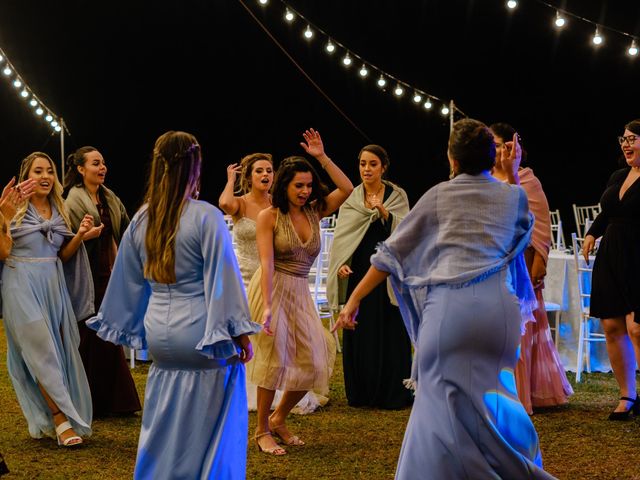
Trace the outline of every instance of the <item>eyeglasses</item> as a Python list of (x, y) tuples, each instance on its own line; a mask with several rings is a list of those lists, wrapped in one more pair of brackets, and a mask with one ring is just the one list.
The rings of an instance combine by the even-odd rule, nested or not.
[(620, 145), (623, 145), (625, 142), (630, 146), (634, 145), (635, 141), (636, 141), (637, 137), (636, 135), (630, 135), (626, 136), (618, 136), (617, 138)]

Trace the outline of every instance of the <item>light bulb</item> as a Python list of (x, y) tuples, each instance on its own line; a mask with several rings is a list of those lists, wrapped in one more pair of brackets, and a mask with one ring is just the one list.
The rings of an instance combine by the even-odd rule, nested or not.
[(30, 95), (29, 94), (27, 90), (25, 89), (26, 90), (22, 90), (21, 94), (20, 92), (21, 97), (26, 98)]
[(416, 103), (420, 103), (422, 99), (422, 97), (419, 93), (415, 93), (413, 99), (414, 102)]
[(631, 56), (637, 56), (639, 51), (638, 48), (637, 44), (635, 39), (634, 39), (628, 49), (627, 53)]
[(516, 8), (518, 4), (516, 0), (511, 0), (507, 1), (507, 7), (510, 9), (514, 9)]
[(264, 6), (265, 5), (268, 3), (268, 0), (259, 0), (259, 3)]
[(36, 109), (36, 113), (39, 117), (40, 116), (44, 113), (42, 108), (38, 108)]
[(4, 60), (4, 57), (0, 54), (0, 62), (1, 64)]
[(336, 49), (335, 45), (330, 41), (329, 40), (325, 47), (326, 51), (329, 53), (333, 53)]
[(11, 75), (12, 71), (9, 67), (5, 67), (3, 71), (3, 73), (6, 77), (7, 76)]
[(394, 94), (399, 97), (403, 95), (404, 91), (402, 87), (399, 85), (398, 84), (394, 90)]
[(310, 39), (313, 37), (313, 32), (310, 27), (309, 24), (304, 32), (304, 37), (309, 40)]
[(555, 22), (556, 27), (560, 28), (564, 27), (566, 23), (566, 19), (561, 15), (559, 11), (557, 11), (556, 14)]
[(594, 35), (592, 39), (592, 43), (597, 46), (601, 45), (602, 44), (604, 40), (600, 33), (598, 28), (597, 27)]
[(36, 107), (37, 105), (37, 100), (33, 99), (30, 101), (30, 105), (33, 107)]
[(20, 88), (22, 86), (22, 82), (18, 79), (14, 80), (13, 84), (15, 88)]
[(286, 9), (285, 18), (286, 21), (290, 23), (291, 22), (294, 20), (294, 14), (288, 9)]
[(359, 71), (360, 76), (362, 77), (366, 77), (368, 74), (369, 73), (368, 70), (364, 64), (363, 64), (360, 70)]
[(351, 65), (352, 61), (352, 60), (348, 53), (343, 57), (342, 61), (343, 65), (348, 67), (349, 66)]
[(45, 118), (45, 119), (47, 122), (51, 122), (53, 119), (52, 115), (48, 114)]
[(61, 128), (58, 124), (56, 127), (55, 125), (55, 130), (56, 132), (60, 132), (61, 130)]
[(53, 127), (54, 127), (58, 126), (58, 122), (54, 120), (55, 121), (52, 121), (50, 122)]
[(428, 99), (424, 102), (423, 106), (426, 110), (430, 110), (432, 107), (433, 106), (431, 101), (432, 100)]
[(444, 105), (441, 110), (441, 114), (444, 116), (448, 115), (450, 111), (448, 107), (445, 105)]
[(378, 86), (381, 88), (383, 88), (386, 84), (387, 83), (384, 77), (381, 75), (377, 82)]

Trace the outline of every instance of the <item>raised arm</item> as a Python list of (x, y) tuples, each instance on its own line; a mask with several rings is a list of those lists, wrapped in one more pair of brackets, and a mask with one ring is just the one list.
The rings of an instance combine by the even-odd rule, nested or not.
[(239, 197), (235, 196), (234, 192), (237, 175), (241, 170), (242, 167), (235, 162), (227, 167), (227, 182), (224, 189), (219, 198), (219, 208), (226, 214), (234, 216), (237, 214), (240, 208), (240, 202)]
[(321, 217), (329, 215), (339, 208), (352, 192), (354, 187), (352, 183), (344, 173), (325, 153), (321, 137), (319, 133), (313, 129), (309, 129), (302, 134), (306, 142), (299, 143), (306, 152), (316, 158), (322, 167), (327, 173), (337, 188), (325, 197), (326, 206), (323, 211), (319, 212)]
[(263, 298), (263, 316), (262, 320), (264, 332), (268, 335), (274, 335), (270, 328), (273, 285), (272, 284), (274, 265), (273, 234), (275, 225), (276, 209), (272, 208), (267, 208), (259, 213), (257, 219), (256, 230), (257, 246), (260, 260), (261, 270), (261, 290)]

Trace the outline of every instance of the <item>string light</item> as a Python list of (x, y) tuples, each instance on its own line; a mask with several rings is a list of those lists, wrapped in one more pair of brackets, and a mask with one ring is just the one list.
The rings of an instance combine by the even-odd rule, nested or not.
[(305, 31), (304, 32), (304, 37), (309, 40), (313, 37), (313, 32), (308, 24), (307, 27)]
[(5, 67), (3, 71), (3, 73), (5, 76), (9, 76), (11, 75), (12, 71), (9, 67)]
[(517, 7), (518, 3), (516, 0), (510, 0), (508, 1), (507, 2), (507, 6), (508, 8), (513, 10), (514, 9)]
[(602, 36), (599, 31), (599, 29), (597, 26), (593, 37), (592, 38), (592, 43), (597, 46), (600, 46), (603, 42), (604, 40)]
[(443, 105), (442, 110), (441, 108), (441, 113), (443, 116), (447, 116), (448, 115), (450, 110), (449, 109), (446, 105)]
[(290, 23), (295, 19), (294, 14), (288, 9), (286, 9), (285, 18), (286, 21)]
[[(628, 56), (635, 57), (640, 53), (637, 46), (640, 38), (635, 35), (613, 28), (600, 24), (594, 21), (563, 9), (559, 9), (545, 0), (533, 0), (536, 2), (555, 11), (554, 24), (559, 29), (564, 28), (568, 23), (569, 17), (591, 25), (595, 29), (595, 33), (590, 39), (591, 44), (595, 47), (601, 47), (605, 42), (605, 37), (602, 32), (610, 32), (627, 38), (631, 40), (630, 46), (626, 47), (626, 52)], [(516, 7), (509, 4), (512, 2), (507, 2), (507, 7), (511, 9)], [(518, 4), (515, 1), (513, 3)]]
[[(291, 23), (298, 17), (307, 25), (303, 32), (303, 36), (308, 42), (317, 34), (324, 38), (324, 50), (331, 56), (339, 50), (345, 52), (340, 61), (343, 66), (348, 68), (352, 66), (355, 60), (362, 66), (357, 70), (360, 78), (365, 80), (372, 71), (377, 77), (376, 84), (384, 92), (389, 81), (393, 81), (396, 86), (391, 91), (397, 99), (403, 97), (406, 90), (414, 91), (412, 98), (414, 104), (423, 106), (425, 110), (431, 110), (434, 100), (441, 102), (444, 106), (442, 111), (446, 111), (448, 116), (450, 109), (446, 103), (435, 95), (429, 94), (404, 82), (389, 74), (364, 59), (331, 37), (319, 27), (311, 22), (303, 15), (284, 0), (279, 1), (284, 7), (281, 14), (286, 22)], [(454, 111), (466, 116), (461, 110), (454, 106)], [(266, 5), (269, 0), (259, 0), (260, 5)], [(514, 9), (517, 4), (516, 0), (511, 0), (508, 4), (513, 4)]]

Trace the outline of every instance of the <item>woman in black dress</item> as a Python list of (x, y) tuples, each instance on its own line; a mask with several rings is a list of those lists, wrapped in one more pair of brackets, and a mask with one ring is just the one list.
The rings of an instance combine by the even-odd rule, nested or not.
[[(117, 246), (129, 223), (129, 219), (124, 206), (115, 193), (104, 186), (104, 182), (107, 170), (103, 156), (94, 147), (86, 146), (80, 148), (67, 158), (67, 169), (65, 177), (65, 202), (73, 228), (77, 229), (80, 221), (86, 213), (93, 215), (95, 225), (101, 227), (96, 237), (90, 239), (85, 235), (85, 244), (91, 267), (95, 294), (95, 311), (97, 312), (104, 296), (116, 255)], [(121, 347), (105, 341), (97, 337), (96, 332), (86, 327), (84, 319), (77, 319), (81, 340), (79, 348), (91, 391), (94, 417), (112, 414), (125, 415), (141, 410), (141, 406), (136, 388)]]
[(601, 319), (606, 339), (607, 350), (613, 371), (620, 388), (621, 397), (618, 405), (609, 416), (609, 420), (628, 420), (631, 414), (640, 415), (640, 400), (637, 394), (635, 376), (636, 360), (640, 365), (640, 285), (637, 280), (640, 263), (640, 184), (637, 180), (640, 176), (640, 119), (627, 123), (623, 136), (619, 137), (621, 148), (628, 166), (613, 173), (600, 200), (602, 210), (585, 237), (583, 248), (583, 254), (588, 263), (588, 254), (593, 250), (597, 237), (602, 237), (594, 265), (590, 309), (591, 315)]
[[(389, 160), (386, 151), (378, 145), (367, 145), (359, 153), (359, 170), (362, 181), (354, 190), (340, 210), (330, 256), (327, 292), (332, 309), (336, 311), (370, 268), (370, 258), (378, 244), (386, 239), (409, 211), (409, 204), (405, 191), (383, 178), (389, 167)], [(403, 381), (411, 376), (411, 344), (391, 289), (384, 283), (379, 286), (361, 303), (359, 316), (366, 319), (357, 330), (343, 330), (343, 365), (346, 395), (350, 407), (368, 406), (390, 409), (398, 409), (411, 405), (413, 397), (412, 392), (404, 386)]]

